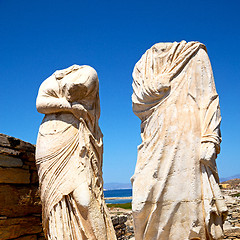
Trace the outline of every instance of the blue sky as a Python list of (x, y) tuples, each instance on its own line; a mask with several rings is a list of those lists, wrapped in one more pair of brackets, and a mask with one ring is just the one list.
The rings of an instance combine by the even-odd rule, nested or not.
[(239, 98), (240, 78), (240, 26), (240, 0), (227, 1), (223, 0), (181, 1), (126, 0), (118, 1), (66, 1), (60, 0), (56, 1), (0, 0), (0, 78), (1, 82), (0, 105), (1, 112), (0, 123), (0, 132), (34, 143), (36, 142), (37, 132), (43, 116), (36, 111), (35, 104), (38, 89), (41, 83), (56, 70), (68, 67), (73, 64), (90, 65), (97, 70), (100, 82), (100, 89), (101, 111), (100, 126), (104, 135), (104, 182), (128, 182), (134, 171), (137, 157), (137, 145), (141, 143), (140, 134), (140, 121), (133, 113), (131, 108), (132, 80), (131, 74), (134, 66), (144, 52), (154, 44), (158, 42), (189, 41), (196, 40), (204, 43), (207, 47), (213, 70), (218, 93), (219, 93), (222, 116), (222, 151), (217, 160), (220, 178), (240, 174), (239, 152), (240, 144), (239, 136), (240, 130), (239, 124), (240, 114)]

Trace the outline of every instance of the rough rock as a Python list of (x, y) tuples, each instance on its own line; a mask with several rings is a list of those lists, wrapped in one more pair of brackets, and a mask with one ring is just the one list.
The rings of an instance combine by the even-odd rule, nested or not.
[[(0, 154), (3, 155), (15, 156), (19, 156), (21, 152), (18, 150), (13, 149), (5, 147), (0, 146)], [(0, 144), (1, 146), (1, 141)]]
[(21, 159), (19, 158), (14, 157), (5, 155), (0, 155), (0, 167), (22, 167), (23, 165), (23, 163)]
[(118, 240), (124, 240), (133, 239), (134, 234), (132, 218), (131, 210), (127, 210), (118, 208), (112, 208), (114, 209), (110, 209), (110, 213), (112, 221), (116, 234)]
[(3, 240), (7, 239), (11, 239), (19, 237), (23, 235), (27, 235), (36, 233), (40, 233), (42, 230), (41, 222), (39, 218), (38, 217), (30, 216), (29, 217), (15, 218), (11, 218), (4, 220), (0, 220), (0, 239)]
[(30, 143), (26, 142), (16, 138), (5, 135), (0, 133), (0, 146), (15, 149), (21, 149), (21, 151), (28, 151), (34, 153), (35, 151), (35, 146)]
[(39, 239), (37, 235), (28, 235), (26, 236), (21, 237), (15, 239), (17, 240), (38, 240)]
[(29, 171), (25, 170), (26, 169), (14, 168), (6, 168), (0, 167), (0, 183), (7, 183), (24, 184), (29, 184), (30, 182), (30, 175)]
[(24, 186), (16, 186), (7, 184), (5, 185), (0, 185), (0, 215), (10, 217), (16, 217), (23, 216), (31, 214), (35, 214), (37, 213), (41, 214), (41, 205), (39, 195), (38, 187), (36, 186), (30, 186), (32, 187)]
[(222, 190), (222, 191), (224, 195), (225, 199), (228, 209), (228, 215), (223, 227), (224, 227), (224, 239), (240, 239), (240, 208), (239, 210), (240, 202), (240, 192), (238, 186), (236, 189), (224, 190)]

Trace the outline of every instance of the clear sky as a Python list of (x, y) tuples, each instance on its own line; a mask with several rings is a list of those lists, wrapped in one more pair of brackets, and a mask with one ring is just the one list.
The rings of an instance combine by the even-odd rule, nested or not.
[(240, 146), (239, 128), (240, 110), (239, 102), (240, 80), (240, 0), (203, 0), (199, 1), (159, 0), (138, 1), (134, 0), (108, 1), (103, 0), (99, 1), (45, 0), (40, 1), (24, 0), (0, 0), (0, 78), (1, 82), (0, 99), (1, 116), (0, 121), (0, 132), (28, 141), (35, 144), (39, 126), (44, 116), (36, 112), (35, 103), (39, 85), (56, 70), (68, 67), (73, 64), (90, 65), (97, 70), (100, 82), (101, 115), (100, 126), (104, 135), (104, 182), (128, 182), (134, 171), (137, 157), (137, 145), (141, 143), (140, 134), (140, 121), (133, 113), (131, 108), (132, 80), (131, 74), (134, 66), (144, 52), (157, 42), (190, 41), (196, 40), (204, 43), (207, 47), (214, 73), (217, 90), (220, 96), (220, 101), (222, 116), (222, 151), (217, 160), (220, 178), (240, 174), (239, 152)]

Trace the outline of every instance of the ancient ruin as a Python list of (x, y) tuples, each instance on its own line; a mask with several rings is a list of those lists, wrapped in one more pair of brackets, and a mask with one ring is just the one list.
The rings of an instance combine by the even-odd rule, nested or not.
[[(16, 138), (2, 134), (0, 134), (0, 170), (2, 174), (0, 176), (0, 239), (5, 240), (9, 239), (28, 240), (43, 240), (45, 239), (42, 228), (41, 221), (41, 203), (38, 188), (38, 183), (37, 170), (35, 164), (35, 146)], [(240, 201), (240, 179), (236, 179), (237, 184), (233, 184), (230, 189), (223, 190), (225, 201), (228, 207), (229, 212), (226, 220), (224, 224), (224, 239), (240, 239), (240, 211), (239, 207)], [(134, 236), (132, 216), (131, 210), (116, 208), (110, 208), (110, 213), (115, 231), (118, 240), (134, 240)]]
[(2, 134), (0, 134), (0, 239), (3, 240), (11, 239), (28, 240), (45, 240), (41, 223), (41, 204), (38, 189), (38, 177), (35, 162), (35, 146), (16, 138)]
[(100, 113), (98, 78), (96, 71), (92, 68), (88, 66), (82, 66), (74, 65), (69, 68), (57, 71), (43, 82), (39, 90), (36, 106), (39, 112), (45, 114), (45, 116), (40, 127), (36, 147), (36, 162), (38, 170), (41, 199), (43, 207), (43, 227), (47, 239), (70, 240), (89, 239), (94, 240), (112, 240), (116, 239), (115, 232), (103, 196), (102, 163), (103, 146), (102, 141), (102, 134), (98, 124)]
[(134, 175), (132, 179), (133, 187), (133, 214), (136, 240), (146, 240), (153, 239), (157, 240), (196, 239), (220, 239), (223, 235), (222, 226), (227, 214), (227, 209), (218, 184), (218, 175), (215, 160), (220, 150), (221, 137), (220, 132), (220, 124), (221, 120), (218, 95), (216, 91), (211, 66), (205, 46), (198, 42), (183, 42), (159, 43), (147, 50), (135, 66), (133, 73), (133, 93), (132, 97), (134, 113), (141, 119), (141, 132), (142, 142), (138, 148), (138, 158)]

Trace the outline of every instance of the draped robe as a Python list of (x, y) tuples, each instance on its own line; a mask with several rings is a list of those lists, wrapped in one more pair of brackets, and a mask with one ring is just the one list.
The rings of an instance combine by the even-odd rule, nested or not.
[(221, 140), (220, 129), (220, 123), (221, 119), (219, 105), (219, 99), (216, 91), (210, 62), (204, 45), (198, 42), (188, 42), (183, 41), (179, 43), (158, 43), (149, 49), (136, 64), (133, 73), (133, 92), (132, 99), (134, 112), (141, 120), (141, 132), (142, 142), (138, 147), (138, 157), (135, 172), (132, 178), (133, 190), (133, 214), (136, 240), (201, 239), (220, 239), (223, 234), (222, 227), (227, 211), (218, 183), (218, 175), (215, 162), (215, 158), (208, 162), (200, 158), (202, 143), (213, 143), (216, 149), (216, 153), (219, 153)]
[[(115, 234), (109, 214), (103, 198), (102, 161), (103, 148), (101, 131), (98, 125), (98, 119), (100, 115), (100, 110), (98, 88), (98, 78), (94, 83), (87, 84), (90, 78), (81, 84), (83, 87), (92, 86), (83, 93), (84, 97), (79, 102), (87, 114), (78, 119), (70, 112), (65, 111), (61, 112), (46, 114), (40, 127), (36, 147), (36, 163), (38, 168), (39, 180), (43, 210), (43, 225), (46, 238), (50, 240), (54, 239), (63, 240), (109, 240), (116, 239)], [(43, 100), (50, 106), (52, 102), (56, 99), (66, 98), (64, 90), (66, 86), (71, 80), (71, 74), (78, 74), (78, 71), (91, 67), (75, 65), (71, 67), (63, 70), (57, 71), (42, 83), (38, 93), (37, 104)], [(73, 194), (76, 189), (80, 189), (77, 194)]]

